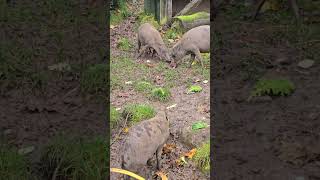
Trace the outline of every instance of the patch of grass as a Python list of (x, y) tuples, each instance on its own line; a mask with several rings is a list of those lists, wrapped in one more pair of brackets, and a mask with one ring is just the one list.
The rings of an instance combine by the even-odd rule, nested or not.
[(208, 142), (203, 144), (201, 147), (197, 148), (197, 150), (195, 156), (193, 158), (194, 162), (196, 162), (197, 166), (204, 172), (209, 172), (210, 170), (210, 141)]
[(134, 47), (131, 42), (130, 42), (128, 38), (121, 38), (118, 43), (117, 46), (119, 48), (122, 50), (127, 51), (133, 48)]
[(170, 91), (166, 88), (156, 88), (152, 90), (152, 96), (150, 96), (154, 99), (161, 101), (165, 101), (169, 100), (169, 99), (171, 95)]
[(198, 85), (191, 85), (193, 86), (189, 87), (188, 91), (189, 93), (194, 92), (194, 93), (199, 92), (203, 91), (202, 90), (202, 87)]
[(128, 10), (126, 2), (126, 0), (120, 0), (117, 2), (119, 6), (119, 9), (118, 10), (110, 11), (110, 24), (112, 25), (116, 25), (118, 24), (127, 17), (131, 15), (131, 14)]
[(120, 114), (116, 109), (115, 107), (111, 106), (110, 111), (110, 124), (111, 128), (114, 128), (117, 124), (120, 119)]
[(122, 57), (111, 57), (110, 70), (111, 70), (110, 74), (111, 82), (111, 87), (113, 90), (118, 88), (122, 89), (126, 87), (125, 82), (128, 81), (135, 81), (138, 79), (143, 79), (148, 82), (148, 78), (147, 80), (146, 77), (150, 73), (151, 69), (148, 69), (146, 66), (135, 63), (135, 61), (125, 56), (120, 56)]
[(139, 122), (143, 120), (149, 119), (155, 116), (156, 112), (154, 108), (152, 106), (145, 104), (129, 104), (124, 108), (123, 115), (125, 118), (128, 114), (130, 121), (131, 119), (131, 124), (134, 124)]
[(83, 73), (81, 77), (81, 88), (83, 91), (92, 92), (105, 91), (107, 87), (108, 80), (107, 79), (107, 65), (105, 64), (98, 64), (91, 66), (85, 71)]
[(254, 88), (254, 91), (252, 92), (252, 96), (261, 96), (265, 95), (276, 96), (287, 96), (291, 94), (295, 90), (295, 86), (294, 85), (291, 81), (284, 79), (260, 79), (257, 83)]
[(151, 90), (155, 87), (150, 83), (145, 81), (141, 81), (136, 83), (135, 83), (134, 87), (136, 91), (145, 93), (150, 92), (151, 92)]
[(16, 149), (14, 148), (10, 148), (8, 145), (2, 144), (0, 146), (0, 174), (2, 178), (5, 177), (9, 180), (27, 180), (31, 178), (31, 174), (29, 168), (28, 170), (29, 165), (25, 157), (21, 155), (18, 154)]
[(51, 179), (54, 175), (58, 179), (82, 180), (101, 179), (101, 180), (105, 178), (107, 174), (108, 169), (106, 165), (109, 156), (107, 147), (106, 143), (103, 138), (99, 138), (92, 140), (77, 138), (72, 139), (60, 136), (61, 137), (56, 138), (46, 147), (41, 155), (40, 165), (41, 167), (40, 169), (43, 176)]

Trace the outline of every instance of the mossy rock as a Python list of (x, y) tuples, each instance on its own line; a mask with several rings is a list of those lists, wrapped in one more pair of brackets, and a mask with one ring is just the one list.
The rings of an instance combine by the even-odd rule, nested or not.
[(207, 142), (210, 137), (210, 128), (208, 127), (201, 129), (196, 130), (196, 131), (192, 129), (192, 126), (184, 128), (181, 132), (181, 139), (182, 143), (183, 143), (187, 146), (191, 148), (194, 148), (200, 146), (204, 143)]

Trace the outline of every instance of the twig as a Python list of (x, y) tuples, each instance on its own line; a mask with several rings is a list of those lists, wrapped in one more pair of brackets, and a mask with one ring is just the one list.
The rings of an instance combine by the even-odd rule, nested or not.
[[(121, 134), (122, 133), (122, 129), (121, 127), (118, 133), (115, 137), (115, 139), (111, 142), (110, 146), (114, 143)], [(128, 113), (125, 119), (123, 126), (124, 128), (126, 126), (129, 115), (129, 113)]]

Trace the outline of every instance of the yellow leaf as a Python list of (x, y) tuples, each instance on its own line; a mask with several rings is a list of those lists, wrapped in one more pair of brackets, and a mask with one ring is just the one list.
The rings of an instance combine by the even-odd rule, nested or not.
[(160, 176), (162, 180), (168, 180), (168, 179), (165, 173), (164, 173), (160, 171), (155, 174), (159, 176)]
[(123, 132), (126, 133), (128, 133), (129, 129), (130, 128), (126, 127), (124, 129), (123, 127)]
[(196, 149), (195, 148), (193, 149), (187, 153), (185, 153), (185, 156), (189, 158), (189, 159), (193, 159), (192, 158), (196, 153)]
[(163, 148), (163, 152), (164, 154), (168, 154), (172, 152), (172, 150), (176, 148), (176, 145), (174, 144), (165, 144)]

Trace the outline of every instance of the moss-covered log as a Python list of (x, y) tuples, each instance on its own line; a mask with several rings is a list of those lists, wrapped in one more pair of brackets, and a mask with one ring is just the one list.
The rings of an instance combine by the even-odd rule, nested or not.
[(178, 16), (174, 18), (174, 21), (177, 21), (180, 27), (185, 30), (188, 30), (198, 26), (205, 25), (210, 25), (210, 14), (206, 12), (200, 12), (190, 15), (182, 16)]

